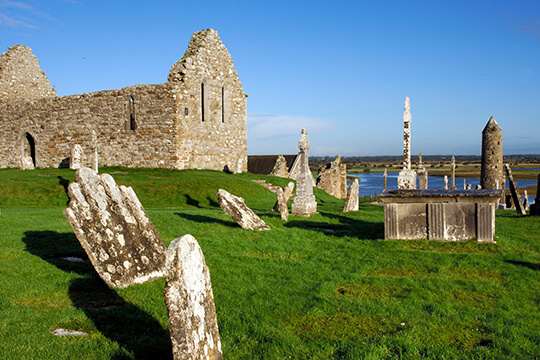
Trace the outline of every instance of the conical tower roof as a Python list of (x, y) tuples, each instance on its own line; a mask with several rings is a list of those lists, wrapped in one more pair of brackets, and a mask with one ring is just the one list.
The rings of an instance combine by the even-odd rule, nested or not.
[(14, 45), (6, 52), (0, 56), (0, 99), (11, 99), (24, 98), (31, 99), (57, 96), (56, 92), (52, 87), (49, 80), (40, 68), (39, 61), (30, 48), (23, 45)]
[(488, 132), (497, 131), (501, 132), (501, 129), (496, 121), (493, 116), (492, 116), (486, 125), (483, 131), (482, 132), (484, 133), (490, 131)]

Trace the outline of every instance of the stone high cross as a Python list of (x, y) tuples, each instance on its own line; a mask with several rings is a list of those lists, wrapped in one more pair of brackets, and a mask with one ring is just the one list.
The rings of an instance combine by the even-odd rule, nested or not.
[(292, 205), (292, 214), (304, 216), (309, 216), (317, 211), (317, 205), (313, 191), (313, 177), (309, 168), (309, 163), (308, 152), (310, 145), (307, 136), (307, 130), (302, 127), (301, 134), (301, 138), (298, 145), (299, 149), (299, 163), (300, 173), (297, 178), (296, 196)]

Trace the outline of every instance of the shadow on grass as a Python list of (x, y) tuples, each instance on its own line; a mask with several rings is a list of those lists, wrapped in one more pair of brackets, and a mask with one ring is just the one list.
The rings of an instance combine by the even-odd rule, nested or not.
[(384, 239), (384, 223), (380, 222), (368, 222), (330, 213), (320, 212), (321, 215), (328, 218), (338, 220), (339, 224), (330, 224), (326, 222), (321, 222), (306, 220), (300, 221), (294, 220), (290, 221), (283, 226), (288, 227), (295, 227), (324, 232), (325, 233), (330, 233), (334, 236), (345, 236), (352, 237), (364, 240), (375, 240)]
[(62, 177), (63, 176), (58, 176), (59, 182), (60, 185), (63, 186), (65, 192), (68, 197), (68, 201), (67, 199), (66, 206), (70, 205), (69, 204), (70, 199), (69, 201), (68, 187), (70, 183), (70, 181), (69, 180)]
[(535, 271), (540, 271), (540, 264), (536, 264), (528, 262), (513, 260), (506, 260), (505, 262), (509, 263), (514, 265), (521, 266), (528, 268)]
[(212, 217), (201, 215), (197, 215), (182, 213), (178, 213), (178, 212), (174, 214), (176, 215), (187, 220), (196, 222), (201, 223), (214, 223), (229, 227), (237, 228), (239, 225), (234, 222), (221, 220), (222, 219), (217, 219)]
[[(152, 315), (136, 306), (127, 302), (112, 289), (107, 286), (95, 271), (78, 241), (73, 233), (60, 233), (52, 231), (27, 231), (22, 239), (26, 246), (25, 250), (66, 272), (75, 272), (81, 276), (70, 281), (68, 294), (74, 306), (82, 310), (98, 331), (110, 340), (118, 343), (124, 351), (115, 355), (113, 359), (130, 359), (133, 357), (124, 353), (132, 354), (134, 359), (172, 359), (172, 346), (170, 340), (170, 335)], [(73, 262), (63, 259), (66, 257), (79, 257), (85, 261), (79, 262)], [(89, 331), (93, 329), (71, 329), (75, 330)]]

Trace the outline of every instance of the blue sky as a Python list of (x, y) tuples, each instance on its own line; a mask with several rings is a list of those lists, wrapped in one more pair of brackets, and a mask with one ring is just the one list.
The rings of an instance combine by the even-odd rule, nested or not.
[(171, 65), (182, 57), (193, 32), (208, 28), (215, 28), (231, 54), (248, 98), (248, 154), (296, 154), (301, 127), (308, 129), (312, 155), (400, 155), (402, 151), (402, 116), (405, 97), (411, 98), (412, 153), (461, 155), (481, 153), (481, 131), (493, 115), (503, 130), (503, 150), (505, 154), (540, 154), (540, 0), (472, 1), (240, 1), (34, 0), (0, 1), (0, 49), (2, 53), (15, 44), (24, 44), (32, 48), (59, 96), (126, 87), (135, 84), (165, 83)]

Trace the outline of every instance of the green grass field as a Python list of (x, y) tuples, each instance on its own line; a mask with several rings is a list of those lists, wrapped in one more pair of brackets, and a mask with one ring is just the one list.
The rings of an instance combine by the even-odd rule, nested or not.
[[(361, 203), (359, 212), (342, 213), (343, 202), (315, 188), (319, 213), (309, 218), (291, 216), (288, 222), (282, 221), (277, 213), (271, 211), (276, 196), (251, 180), (264, 179), (273, 184), (286, 186), (288, 179), (241, 174), (235, 175), (211, 171), (102, 168), (120, 183), (133, 187), (166, 244), (177, 237), (189, 233), (199, 241), (210, 269), (224, 359), (539, 359), (540, 348), (540, 217), (519, 217), (510, 211), (497, 211), (496, 244), (478, 244), (474, 241), (455, 243), (420, 241), (384, 241), (383, 207)], [(122, 289), (110, 289), (98, 277), (62, 213), (68, 200), (65, 190), (75, 173), (67, 169), (38, 169), (31, 171), (0, 169), (0, 359), (171, 359), (167, 312), (163, 297), (164, 279)], [(262, 232), (243, 230), (218, 208), (215, 195), (219, 187), (241, 197), (273, 230)], [(89, 335), (81, 337), (55, 337), (50, 332), (58, 328), (86, 331)], [(70, 256), (85, 258), (84, 262), (69, 262), (63, 258)]]

